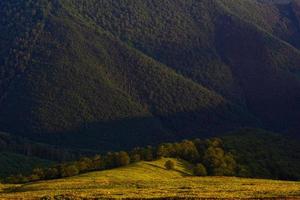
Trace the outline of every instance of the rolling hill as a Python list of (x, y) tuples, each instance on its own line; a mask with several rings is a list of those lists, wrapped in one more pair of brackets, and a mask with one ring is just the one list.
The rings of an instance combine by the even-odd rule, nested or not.
[[(232, 176), (252, 178), (263, 178), (281, 180), (300, 181), (300, 151), (298, 139), (293, 136), (288, 137), (283, 135), (256, 129), (242, 129), (237, 131), (228, 133), (220, 138), (215, 137), (203, 139), (184, 140), (171, 143), (162, 143), (156, 146), (136, 147), (130, 150), (103, 152), (89, 152), (70, 150), (57, 149), (41, 144), (32, 144), (27, 141), (22, 145), (12, 142), (5, 150), (15, 153), (0, 153), (0, 159), (1, 163), (0, 170), (0, 181), (13, 184), (19, 184), (70, 177), (89, 172), (112, 169), (143, 161), (154, 161), (166, 157), (170, 157), (184, 160), (190, 163), (194, 173), (195, 166), (201, 165), (204, 170), (203, 175), (216, 176)], [(19, 160), (23, 164), (18, 164)]]
[(68, 147), (99, 150), (124, 149), (186, 138), (204, 137), (216, 132), (221, 133), (241, 127), (258, 127), (285, 132), (298, 129), (300, 114), (300, 51), (299, 0), (279, 5), (247, 0), (193, 0), (139, 1), (51, 0), (1, 0), (0, 5), (0, 129), (7, 132), (29, 138), (36, 141)]
[(283, 196), (288, 199), (296, 199), (300, 197), (300, 186), (299, 182), (290, 182), (254, 179), (246, 179), (230, 177), (196, 177), (190, 176), (190, 171), (187, 163), (177, 160), (173, 160), (176, 165), (174, 170), (165, 170), (164, 163), (169, 159), (163, 159), (153, 162), (142, 162), (122, 168), (98, 172), (94, 172), (70, 178), (50, 181), (45, 181), (22, 185), (0, 185), (0, 198), (5, 199), (28, 198), (36, 198), (49, 199), (54, 197), (57, 199), (63, 199), (98, 198), (103, 199), (118, 198), (139, 199), (143, 198), (166, 199), (180, 199), (184, 198), (195, 199), (219, 198), (230, 199), (245, 198), (274, 199), (281, 199)]

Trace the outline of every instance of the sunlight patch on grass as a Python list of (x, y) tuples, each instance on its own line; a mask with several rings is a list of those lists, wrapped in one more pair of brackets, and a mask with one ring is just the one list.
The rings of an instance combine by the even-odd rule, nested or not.
[[(166, 170), (163, 165), (168, 159), (162, 159), (154, 162), (141, 162), (126, 167), (110, 170), (88, 173), (73, 177), (62, 179), (48, 181), (44, 181), (16, 186), (10, 185), (11, 186), (0, 185), (0, 199), (4, 198), (21, 198), (53, 196), (57, 196), (62, 195), (71, 197), (100, 198), (143, 198), (182, 197), (191, 198), (195, 197), (202, 198), (253, 198), (282, 197), (300, 197), (300, 182), (276, 181), (272, 180), (246, 179), (231, 177), (193, 177), (189, 166), (182, 161), (172, 159), (175, 163), (175, 170)], [(2, 191), (1, 188), (7, 188)]]

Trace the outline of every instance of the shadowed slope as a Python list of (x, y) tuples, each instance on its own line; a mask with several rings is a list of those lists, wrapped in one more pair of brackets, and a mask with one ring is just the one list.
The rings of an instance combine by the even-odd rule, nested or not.
[[(1, 103), (1, 114), (0, 119), (2, 126), (6, 130), (40, 140), (82, 147), (88, 146), (97, 148), (97, 145), (109, 144), (115, 147), (129, 147), (178, 138), (177, 134), (189, 129), (184, 137), (189, 137), (200, 129), (206, 132), (210, 129), (212, 123), (219, 124), (213, 129), (228, 129), (255, 121), (244, 109), (233, 104), (215, 92), (178, 74), (164, 65), (147, 56), (97, 27), (89, 20), (57, 2), (49, 2), (51, 8), (44, 19), (43, 29), (36, 40), (25, 70), (12, 80)], [(225, 119), (229, 122), (224, 125), (219, 123)], [(186, 126), (173, 125), (180, 123)], [(188, 128), (190, 124), (193, 128)]]
[(299, 10), (298, 1), (283, 5), (269, 4), (261, 4), (254, 1), (174, 1), (137, 1), (134, 5), (129, 1), (123, 1), (116, 4), (109, 1), (104, 2), (90, 1), (85, 3), (78, 1), (69, 0), (70, 4), (101, 27), (122, 40), (178, 72), (184, 76), (216, 92), (249, 110), (262, 121), (268, 128), (281, 130), (296, 126), (300, 115), (295, 111), (300, 109), (298, 103), (300, 98), (299, 89), (300, 85), (299, 78), (300, 54), (297, 48), (297, 41), (292, 41), (299, 33), (300, 28), (296, 18)]
[[(280, 23), (276, 17), (273, 24), (264, 16), (282, 16), (281, 9), (273, 5), (264, 5), (249, 1), (222, 1), (214, 0), (194, 1), (171, 0), (161, 1), (98, 1), (90, 0), (36, 1), (19, 1), (13, 2), (5, 0), (0, 3), (2, 21), (1, 46), (1, 78), (0, 127), (9, 132), (20, 134), (48, 142), (82, 148), (125, 148), (187, 137), (199, 137), (215, 131), (221, 132), (243, 126), (260, 126), (282, 130), (295, 127), (299, 118), (300, 83), (299, 79), (300, 53), (285, 36), (280, 37), (274, 29), (275, 25)], [(251, 11), (256, 11), (255, 17), (244, 11), (248, 6)], [(260, 6), (268, 8), (265, 12)], [(12, 18), (15, 23), (9, 23)]]

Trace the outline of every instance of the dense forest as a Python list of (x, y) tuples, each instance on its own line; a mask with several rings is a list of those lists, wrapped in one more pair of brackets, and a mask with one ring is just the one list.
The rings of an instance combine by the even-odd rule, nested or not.
[(17, 154), (21, 154), (27, 156), (38, 157), (44, 159), (55, 161), (63, 161), (72, 160), (76, 158), (82, 154), (89, 154), (89, 152), (88, 151), (78, 150), (68, 150), (68, 149), (57, 146), (40, 143), (35, 142), (27, 139), (23, 137), (16, 136), (11, 134), (0, 132), (0, 152), (5, 152), (3, 151), (12, 152)]
[(299, 137), (294, 135), (287, 136), (283, 136), (277, 133), (274, 133), (263, 130), (251, 129), (244, 129), (238, 131), (232, 132), (223, 137), (224, 147), (225, 151), (232, 152), (237, 157), (237, 162), (247, 166), (247, 169), (251, 177), (259, 177), (280, 179), (299, 180), (300, 178), (300, 172), (299, 168), (300, 164), (300, 154)]
[(223, 133), (243, 127), (257, 127), (280, 132), (295, 132), (298, 128), (300, 91), (299, 66), (300, 61), (299, 40), (300, 32), (297, 0), (284, 5), (267, 4), (249, 0), (237, 1), (233, 0), (173, 1), (139, 1), (49, 0), (2, 0), (0, 4), (1, 29), (0, 38), (0, 130), (36, 141), (69, 148), (96, 150), (101, 146), (102, 151), (129, 149), (135, 146), (156, 145), (165, 141), (176, 141), (188, 138), (201, 138), (211, 136), (212, 133)]

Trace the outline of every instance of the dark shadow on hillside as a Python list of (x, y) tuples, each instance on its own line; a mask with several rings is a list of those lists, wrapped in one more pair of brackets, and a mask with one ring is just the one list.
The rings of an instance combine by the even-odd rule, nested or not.
[[(191, 176), (191, 175), (187, 173), (177, 169), (172, 169), (172, 171), (175, 171), (179, 173), (183, 176)], [(147, 163), (147, 165), (157, 168), (165, 170), (166, 170), (168, 169), (155, 165), (156, 164)]]
[(211, 108), (211, 110), (206, 110), (191, 112), (181, 112), (170, 115), (121, 119), (113, 120), (105, 122), (95, 122), (82, 124), (78, 130), (61, 133), (43, 134), (23, 134), (35, 140), (60, 146), (81, 149), (101, 151), (122, 150), (130, 149), (138, 146), (155, 145), (162, 142), (169, 142), (192, 138), (201, 138), (219, 135), (223, 133), (243, 127), (262, 127), (253, 117), (248, 115), (244, 110), (237, 110), (240, 109), (227, 106), (222, 106), (224, 107)]

